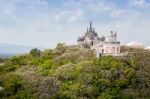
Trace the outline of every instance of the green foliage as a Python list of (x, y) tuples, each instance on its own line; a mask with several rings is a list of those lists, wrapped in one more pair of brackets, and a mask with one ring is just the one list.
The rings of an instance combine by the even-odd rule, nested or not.
[(39, 58), (34, 58), (29, 61), (29, 65), (39, 66), (37, 65), (41, 64), (42, 61), (43, 63), (43, 59)]
[(22, 88), (22, 84), (21, 79), (19, 75), (9, 74), (7, 75), (6, 76), (6, 77), (2, 84), (4, 89), (3, 92), (4, 90), (2, 97), (9, 97), (7, 98), (14, 97), (15, 98), (17, 94), (21, 89)]
[(38, 72), (41, 74), (46, 76), (47, 75), (52, 75), (57, 68), (59, 66), (52, 60), (45, 60), (40, 66), (40, 68)]
[(76, 78), (74, 74), (75, 69), (75, 65), (71, 64), (66, 64), (68, 65), (64, 65), (60, 67), (55, 71), (54, 76), (58, 79), (63, 81), (67, 81), (72, 80)]
[(64, 43), (58, 43), (55, 50), (56, 51), (56, 55), (60, 55), (64, 53), (65, 53), (65, 52), (67, 48), (66, 44)]
[(52, 59), (54, 56), (54, 51), (50, 49), (46, 49), (42, 54), (42, 58), (47, 59)]
[(10, 59), (8, 59), (1, 63), (3, 64), (0, 66), (0, 73), (10, 72), (14, 71), (21, 66), (26, 65), (27, 64), (24, 59), (23, 56), (15, 56)]
[(142, 49), (138, 49), (123, 47), (122, 46), (121, 51), (125, 52), (131, 51), (129, 52), (133, 53), (125, 57), (104, 56), (100, 58), (96, 58), (94, 54), (93, 50), (88, 49), (84, 48), (80, 48), (77, 46), (67, 46), (62, 43), (58, 43), (56, 49), (49, 49), (42, 51), (36, 49), (32, 49), (29, 54), (18, 56), (12, 57), (8, 59), (1, 61), (0, 68), (0, 86), (4, 90), (0, 90), (0, 97), (3, 99), (44, 99), (42, 98), (49, 99), (140, 99), (149, 99), (150, 97), (150, 55), (150, 51)]
[(105, 56), (99, 59), (95, 59), (93, 63), (93, 65), (99, 66), (100, 68), (104, 69), (117, 68), (118, 68), (122, 65), (120, 61), (117, 59), (111, 56)]
[(39, 49), (35, 48), (36, 49), (32, 49), (30, 52), (30, 55), (33, 55), (31, 56), (36, 58), (41, 56), (41, 51)]

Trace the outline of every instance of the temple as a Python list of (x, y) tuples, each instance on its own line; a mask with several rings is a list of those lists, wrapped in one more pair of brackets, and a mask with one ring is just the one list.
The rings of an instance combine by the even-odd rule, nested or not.
[(112, 55), (114, 56), (120, 53), (120, 43), (121, 42), (117, 41), (117, 33), (115, 33), (112, 31), (110, 31), (106, 37), (102, 35), (103, 36), (97, 36), (99, 35), (95, 32), (95, 28), (92, 27), (92, 22), (90, 22), (90, 25), (88, 29), (87, 27), (87, 31), (84, 34), (84, 35), (78, 38), (77, 41), (78, 45), (81, 47), (89, 48), (97, 50), (96, 51), (97, 57), (101, 56), (102, 55)]

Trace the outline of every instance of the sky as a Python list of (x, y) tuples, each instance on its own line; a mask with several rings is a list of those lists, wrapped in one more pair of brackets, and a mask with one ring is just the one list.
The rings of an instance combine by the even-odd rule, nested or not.
[(146, 46), (150, 46), (150, 0), (0, 0), (0, 42), (3, 42), (13, 44), (28, 46), (39, 47), (50, 48), (55, 47), (57, 43), (62, 42), (68, 44), (76, 44), (77, 38), (85, 33), (90, 21), (92, 21), (94, 27), (99, 36), (103, 35), (105, 36), (112, 30), (118, 33), (118, 40), (123, 44), (130, 43), (128, 42), (135, 41), (140, 42)]

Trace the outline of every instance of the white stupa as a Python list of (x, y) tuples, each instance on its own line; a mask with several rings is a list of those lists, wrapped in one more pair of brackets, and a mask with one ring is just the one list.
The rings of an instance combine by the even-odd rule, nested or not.
[(137, 48), (144, 48), (144, 47), (141, 43), (134, 41), (132, 42), (131, 42), (127, 44), (125, 44), (125, 46)]

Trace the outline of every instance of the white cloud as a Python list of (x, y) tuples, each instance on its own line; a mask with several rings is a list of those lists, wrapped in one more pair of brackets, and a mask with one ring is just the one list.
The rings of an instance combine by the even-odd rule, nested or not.
[(62, 11), (57, 15), (56, 13), (56, 18), (55, 16), (56, 21), (60, 21), (73, 22), (77, 21), (81, 19), (83, 18), (81, 17), (85, 14), (84, 13), (81, 9), (77, 9), (77, 10), (72, 11), (68, 10), (66, 11)]
[(113, 8), (114, 10), (114, 4), (111, 2), (107, 3), (106, 0), (84, 0), (85, 5), (87, 5), (87, 10), (89, 10), (93, 12), (100, 13), (105, 13), (106, 11), (106, 13), (112, 10)]
[(132, 5), (137, 5), (141, 6), (145, 5), (145, 0), (130, 0), (130, 3), (134, 4)]
[[(1, 20), (0, 27), (0, 41), (6, 41), (19, 44), (41, 46), (53, 46), (59, 41), (63, 41), (67, 42), (72, 43), (76, 42), (76, 37), (82, 34), (88, 25), (88, 21), (93, 20), (93, 25), (95, 25), (96, 31), (104, 34), (110, 30), (114, 30), (118, 31), (119, 38), (123, 41), (128, 41), (135, 38), (140, 40), (143, 35), (142, 41), (144, 37), (149, 40), (148, 36), (150, 32), (148, 26), (150, 26), (148, 18), (150, 17), (150, 13), (146, 14), (144, 11), (136, 9), (135, 7), (128, 7), (130, 6), (120, 8), (117, 4), (114, 3), (115, 0), (109, 0), (112, 2), (106, 2), (107, 0), (70, 0), (69, 3), (64, 1), (65, 5), (59, 6), (55, 5), (52, 7), (48, 4), (47, 0), (6, 0), (1, 0), (0, 9), (0, 22)], [(2, 21), (12, 24), (11, 26), (2, 23)], [(142, 4), (146, 4), (141, 1), (140, 2)], [(8, 20), (12, 20), (9, 23)]]
[(129, 4), (132, 6), (136, 6), (140, 7), (149, 8), (150, 7), (150, 3), (146, 2), (146, 0), (129, 0)]
[(75, 11), (73, 15), (69, 17), (69, 22), (72, 22), (77, 21), (81, 19), (84, 13), (82, 10), (77, 10), (76, 13)]
[(136, 10), (132, 9), (116, 9), (112, 10), (112, 12), (110, 14), (111, 17), (114, 18), (122, 19), (125, 20), (123, 19), (132, 20), (136, 18), (140, 18), (142, 15), (142, 13)]

